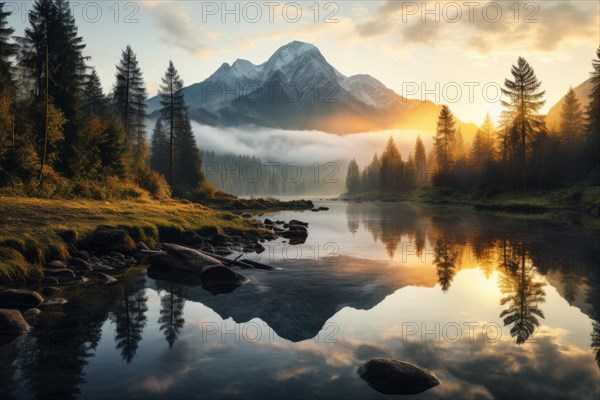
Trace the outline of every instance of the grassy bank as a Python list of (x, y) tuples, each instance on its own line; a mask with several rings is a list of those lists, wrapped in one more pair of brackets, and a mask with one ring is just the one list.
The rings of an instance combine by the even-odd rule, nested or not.
[(372, 192), (349, 195), (342, 195), (343, 199), (358, 201), (413, 201), (418, 203), (439, 204), (450, 204), (476, 207), (480, 209), (501, 210), (528, 213), (555, 211), (585, 211), (595, 207), (600, 207), (600, 186), (574, 186), (572, 187), (543, 191), (509, 192), (498, 194), (488, 193), (480, 191), (462, 191), (450, 188), (425, 187), (411, 193)]
[(124, 234), (125, 246), (140, 240), (151, 244), (161, 240), (168, 240), (188, 230), (247, 235), (261, 234), (265, 231), (257, 224), (226, 211), (216, 211), (201, 205), (188, 202), (141, 200), (98, 201), (88, 200), (56, 200), (14, 197), (0, 197), (0, 281), (22, 279), (41, 274), (44, 262), (54, 259), (66, 259), (73, 248), (83, 248), (98, 237), (99, 227), (119, 228)]

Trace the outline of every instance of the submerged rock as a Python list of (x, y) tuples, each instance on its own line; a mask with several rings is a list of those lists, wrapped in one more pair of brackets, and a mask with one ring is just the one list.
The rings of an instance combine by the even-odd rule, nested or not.
[(42, 296), (36, 292), (27, 290), (11, 289), (7, 289), (0, 292), (0, 308), (34, 308), (39, 306), (44, 300)]
[(107, 285), (111, 285), (117, 283), (117, 279), (114, 277), (110, 275), (103, 273), (97, 273), (96, 276), (101, 284)]
[(51, 306), (58, 306), (63, 305), (68, 303), (68, 300), (64, 298), (54, 298), (50, 299), (46, 299), (41, 305), (42, 307)]
[(0, 335), (13, 336), (17, 336), (28, 332), (31, 330), (31, 326), (26, 322), (22, 315), (20, 311), (11, 309), (0, 309)]
[(290, 226), (295, 225), (301, 225), (307, 227), (308, 227), (309, 224), (308, 223), (297, 220), (291, 220), (289, 223)]
[(360, 365), (357, 372), (359, 376), (375, 389), (383, 394), (394, 395), (405, 395), (421, 393), (440, 384), (439, 379), (429, 371), (425, 369), (412, 364), (394, 359), (378, 358), (374, 358)]
[(23, 311), (22, 315), (26, 318), (34, 318), (38, 316), (41, 312), (41, 310), (37, 308), (31, 308), (24, 311)]
[(54, 277), (59, 278), (75, 278), (75, 275), (73, 271), (69, 269), (55, 269), (51, 270), (46, 270), (45, 273), (46, 276)]
[(59, 283), (58, 279), (57, 279), (54, 277), (47, 276), (42, 279), (42, 284), (47, 285), (55, 285)]
[(61, 260), (54, 260), (46, 264), (46, 267), (49, 269), (66, 269), (67, 267), (65, 262)]

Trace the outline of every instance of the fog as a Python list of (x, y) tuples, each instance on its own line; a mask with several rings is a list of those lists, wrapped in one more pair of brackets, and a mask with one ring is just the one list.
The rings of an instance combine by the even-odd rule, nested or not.
[(393, 136), (405, 161), (414, 148), (416, 137), (421, 136), (428, 152), (432, 144), (432, 133), (413, 130), (393, 130), (361, 133), (341, 136), (318, 131), (291, 131), (279, 129), (257, 128), (216, 128), (192, 122), (192, 126), (199, 146), (203, 150), (224, 154), (228, 153), (255, 156), (264, 160), (284, 162), (294, 162), (305, 165), (316, 162), (320, 163), (335, 160), (348, 160), (355, 158), (361, 167), (367, 164), (372, 158), (374, 153), (381, 153), (389, 136)]

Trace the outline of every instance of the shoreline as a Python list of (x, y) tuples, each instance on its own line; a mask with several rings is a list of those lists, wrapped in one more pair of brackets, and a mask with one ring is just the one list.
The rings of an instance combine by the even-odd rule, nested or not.
[(236, 236), (242, 245), (257, 245), (259, 241), (273, 238), (274, 234), (263, 222), (250, 217), (249, 211), (265, 211), (280, 209), (308, 209), (313, 206), (311, 201), (286, 202), (254, 200), (249, 204), (260, 207), (252, 208), (217, 209), (188, 201), (120, 200), (116, 201), (45, 199), (26, 197), (0, 197), (0, 212), (3, 217), (0, 221), (0, 283), (42, 279), (48, 263), (55, 261), (66, 262), (80, 250), (103, 253), (116, 252), (129, 256), (139, 249), (140, 243), (153, 248), (158, 242), (169, 241), (203, 240), (208, 242)]

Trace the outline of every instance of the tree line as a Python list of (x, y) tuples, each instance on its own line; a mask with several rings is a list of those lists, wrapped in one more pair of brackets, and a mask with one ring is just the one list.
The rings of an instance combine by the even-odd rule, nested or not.
[(555, 132), (547, 129), (544, 116), (539, 113), (545, 103), (543, 91), (533, 69), (524, 58), (519, 57), (516, 64), (511, 67), (511, 78), (505, 79), (502, 103), (503, 109), (497, 127), (487, 114), (470, 145), (466, 144), (449, 107), (444, 104), (439, 114), (433, 147), (428, 155), (419, 137), (414, 150), (407, 161), (403, 161), (393, 138), (389, 139), (381, 155), (375, 154), (372, 161), (361, 171), (355, 159), (349, 164), (346, 182), (348, 194), (373, 191), (406, 192), (427, 185), (460, 189), (475, 189), (490, 195), (504, 191), (542, 190), (582, 183), (600, 185), (600, 47), (592, 63), (593, 69), (591, 76), (592, 90), (588, 107), (584, 110), (572, 87), (564, 97), (561, 113), (561, 125)]
[(99, 76), (84, 53), (86, 45), (78, 30), (67, 0), (36, 0), (28, 16), (29, 23), (22, 36), (14, 37), (14, 30), (9, 25), (4, 3), (0, 3), (0, 188), (11, 188), (21, 194), (51, 195), (63, 192), (76, 196), (110, 196), (109, 192), (127, 182), (132, 183), (129, 192), (140, 186), (155, 197), (168, 197), (172, 193), (181, 197), (192, 197), (203, 181), (202, 168), (202, 154), (196, 144), (182, 92), (183, 82), (171, 61), (161, 84), (161, 112), (152, 136), (152, 148), (148, 143), (145, 124), (147, 95), (142, 71), (135, 53), (129, 45), (123, 51), (115, 72), (115, 81), (108, 96), (104, 94)]

